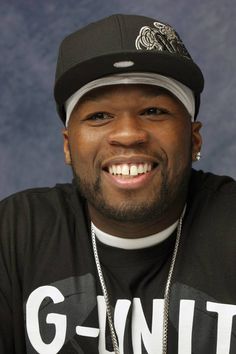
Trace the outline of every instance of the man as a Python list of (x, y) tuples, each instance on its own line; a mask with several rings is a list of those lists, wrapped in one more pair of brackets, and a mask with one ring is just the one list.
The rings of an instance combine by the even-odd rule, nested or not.
[(236, 202), (236, 184), (232, 179), (192, 170), (192, 163), (199, 160), (201, 147), (200, 122), (196, 121), (203, 84), (202, 73), (190, 56), (176, 32), (169, 26), (150, 18), (132, 15), (113, 15), (73, 33), (64, 40), (60, 48), (55, 85), (55, 97), (59, 114), (65, 125), (63, 133), (66, 164), (71, 165), (74, 176), (73, 183), (25, 191), (8, 198), (1, 203), (0, 294), (1, 335), (0, 353), (87, 353), (153, 354), (168, 353), (234, 354), (236, 350), (235, 238), (236, 234), (235, 210)]

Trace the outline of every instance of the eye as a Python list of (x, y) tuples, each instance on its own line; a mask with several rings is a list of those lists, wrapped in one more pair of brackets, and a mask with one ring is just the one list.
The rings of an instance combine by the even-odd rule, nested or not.
[(167, 110), (160, 108), (154, 107), (151, 107), (147, 108), (141, 112), (141, 115), (146, 116), (153, 116), (153, 117), (162, 115), (168, 113)]
[(104, 112), (96, 112), (91, 114), (90, 113), (87, 117), (87, 120), (94, 121), (101, 121), (108, 120), (112, 118), (112, 115), (108, 113)]

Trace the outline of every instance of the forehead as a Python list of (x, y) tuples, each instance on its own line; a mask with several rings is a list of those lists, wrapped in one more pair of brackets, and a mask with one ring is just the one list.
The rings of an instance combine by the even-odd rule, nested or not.
[(88, 92), (81, 98), (77, 104), (78, 105), (91, 101), (97, 101), (108, 98), (112, 96), (119, 96), (125, 94), (134, 94), (140, 95), (147, 98), (152, 98), (158, 96), (163, 95), (171, 97), (177, 101), (178, 100), (172, 93), (165, 89), (161, 87), (152, 85), (142, 84), (119, 84), (117, 85), (112, 85), (96, 88)]

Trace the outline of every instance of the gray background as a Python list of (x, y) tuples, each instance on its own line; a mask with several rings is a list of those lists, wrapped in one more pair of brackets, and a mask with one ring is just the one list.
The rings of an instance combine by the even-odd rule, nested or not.
[(147, 15), (171, 24), (175, 27), (195, 60), (203, 70), (206, 82), (199, 118), (204, 123), (203, 132), (204, 146), (202, 151), (203, 159), (195, 167), (221, 174), (225, 174), (236, 177), (236, 166), (235, 162), (236, 150), (235, 133), (236, 73), (236, 6), (234, 0), (198, 0), (138, 0), (134, 1), (124, 0), (44, 0), (33, 1), (21, 0), (0, 0), (0, 106), (1, 110), (0, 131), (0, 194), (1, 198), (20, 190), (38, 186), (50, 186), (58, 182), (70, 181), (71, 175), (69, 168), (64, 163), (61, 132), (62, 125), (55, 111), (52, 91), (58, 46), (62, 38), (79, 27), (113, 13), (126, 13)]

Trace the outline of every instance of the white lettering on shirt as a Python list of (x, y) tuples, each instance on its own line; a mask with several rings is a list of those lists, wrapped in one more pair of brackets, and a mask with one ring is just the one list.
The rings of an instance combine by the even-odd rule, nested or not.
[(142, 341), (146, 349), (149, 354), (154, 354), (162, 352), (162, 344), (163, 324), (163, 320), (164, 300), (159, 300), (155, 299), (153, 300), (152, 323), (152, 327), (150, 332), (146, 321), (141, 302), (139, 298), (133, 298), (132, 327), (132, 339), (133, 349), (135, 354), (142, 354)]
[(236, 305), (224, 304), (209, 302), (207, 302), (207, 310), (209, 311), (218, 313), (218, 317), (217, 338), (217, 347), (216, 354), (229, 354), (230, 352), (230, 344), (231, 338), (232, 324), (233, 318), (236, 314)]
[(26, 327), (29, 339), (32, 345), (37, 352), (41, 354), (56, 354), (60, 350), (64, 343), (66, 335), (67, 317), (64, 315), (53, 313), (48, 314), (46, 318), (46, 323), (55, 325), (55, 334), (54, 338), (50, 344), (44, 343), (42, 339), (40, 334), (39, 321), (39, 310), (40, 306), (45, 298), (48, 297), (56, 304), (64, 301), (64, 297), (60, 291), (56, 287), (52, 286), (42, 286), (33, 291), (29, 297), (26, 304)]
[(192, 335), (193, 319), (194, 315), (195, 301), (193, 300), (181, 300), (180, 302), (179, 321), (179, 325), (178, 346), (178, 354), (191, 354), (192, 352)]
[[(114, 325), (117, 335), (119, 344), (120, 354), (125, 354), (124, 342), (125, 340), (125, 333), (129, 311), (132, 310), (131, 326), (132, 346), (135, 354), (142, 354), (143, 345), (148, 354), (162, 353), (163, 319), (164, 299), (153, 299), (152, 306), (151, 324), (147, 322), (140, 298), (134, 298), (132, 302), (126, 299), (118, 299), (114, 309)], [(26, 304), (26, 329), (30, 343), (37, 353), (42, 354), (56, 354), (61, 350), (65, 342), (67, 331), (67, 320), (70, 314), (68, 313), (62, 315), (54, 312), (47, 314), (45, 323), (40, 322), (39, 317), (40, 308), (46, 298), (51, 299), (54, 305), (66, 301), (63, 295), (55, 286), (43, 286), (34, 290), (30, 295)], [(206, 302), (206, 311), (217, 313), (216, 354), (230, 354), (230, 348), (233, 318), (236, 314), (236, 305), (224, 304), (212, 302)], [(195, 307), (195, 300), (180, 300), (179, 311), (178, 336), (178, 354), (191, 354), (193, 349), (192, 346), (192, 337)], [(94, 338), (99, 336), (98, 347), (99, 354), (110, 354), (115, 353), (107, 350), (106, 345), (106, 326), (107, 317), (105, 300), (103, 296), (97, 296), (98, 316), (99, 328), (88, 327), (79, 325), (72, 329), (76, 335)], [(46, 330), (47, 328), (46, 324), (54, 325), (55, 329), (55, 333), (54, 337), (50, 343), (45, 343), (41, 335), (41, 329)]]
[[(124, 352), (124, 336), (126, 321), (131, 302), (130, 300), (124, 300), (118, 300), (115, 307), (114, 316), (114, 324), (118, 338), (120, 353), (121, 354), (125, 353)], [(98, 304), (99, 326), (100, 327), (99, 346), (99, 354), (115, 353), (106, 350), (105, 336), (106, 322), (106, 307), (105, 300), (103, 296), (97, 296)]]

